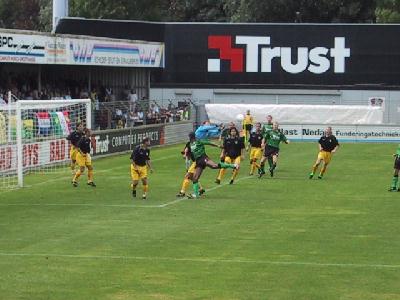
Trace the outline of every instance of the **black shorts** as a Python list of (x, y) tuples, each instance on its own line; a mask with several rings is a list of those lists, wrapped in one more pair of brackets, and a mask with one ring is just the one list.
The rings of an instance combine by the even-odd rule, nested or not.
[(396, 155), (394, 163), (394, 169), (396, 169), (400, 170), (400, 156), (398, 156)]
[(266, 145), (264, 151), (264, 157), (269, 157), (274, 155), (278, 155), (279, 152), (279, 148), (274, 147), (272, 146)]
[(207, 162), (209, 159), (207, 155), (204, 155), (196, 159), (196, 167), (197, 169), (199, 167), (203, 169), (206, 168), (207, 164)]
[(251, 131), (253, 127), (253, 125), (251, 124), (246, 124), (245, 126), (244, 124), (244, 129), (247, 131), (251, 132)]

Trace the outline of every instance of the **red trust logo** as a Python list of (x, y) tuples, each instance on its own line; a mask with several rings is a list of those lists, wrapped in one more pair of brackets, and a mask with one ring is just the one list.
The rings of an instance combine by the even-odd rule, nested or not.
[(244, 49), (238, 48), (232, 48), (232, 37), (230, 36), (216, 35), (212, 35), (208, 37), (208, 49), (219, 49), (219, 59), (208, 59), (208, 72), (221, 72), (221, 59), (224, 60), (230, 61), (230, 72), (243, 72), (244, 68)]

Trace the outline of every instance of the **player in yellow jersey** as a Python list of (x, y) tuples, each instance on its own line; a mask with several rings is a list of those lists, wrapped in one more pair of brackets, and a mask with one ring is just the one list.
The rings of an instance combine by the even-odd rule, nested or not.
[(87, 185), (94, 187), (97, 185), (93, 181), (93, 168), (90, 154), (91, 148), (91, 133), (90, 129), (86, 128), (83, 132), (84, 132), (84, 136), (79, 140), (78, 145), (78, 152), (76, 155), (76, 161), (79, 167), (74, 176), (72, 182), (73, 186), (76, 187), (78, 186), (78, 181), (79, 177), (83, 174), (86, 168), (88, 169), (88, 178)]
[(247, 110), (246, 115), (245, 114), (242, 124), (243, 122), (243, 127), (245, 144), (247, 145), (248, 139), (250, 134), (252, 130), (253, 124), (253, 118), (250, 113), (250, 110)]
[(131, 176), (132, 182), (131, 186), (132, 192), (132, 196), (136, 198), (136, 188), (140, 180), (142, 181), (143, 189), (143, 194), (142, 199), (145, 200), (147, 199), (148, 185), (147, 176), (148, 174), (147, 169), (153, 172), (152, 166), (150, 160), (150, 148), (149, 150), (150, 142), (150, 138), (144, 138), (141, 145), (136, 146), (130, 157), (131, 161)]

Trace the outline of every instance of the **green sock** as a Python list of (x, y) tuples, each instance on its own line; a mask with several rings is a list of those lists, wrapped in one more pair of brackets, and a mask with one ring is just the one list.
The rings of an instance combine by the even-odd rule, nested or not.
[(199, 197), (200, 196), (199, 191), (199, 186), (198, 182), (194, 183), (193, 182), (193, 186), (194, 194), (197, 196), (195, 197)]
[(393, 176), (392, 182), (392, 186), (390, 186), (394, 189), (398, 188), (397, 187), (398, 180), (398, 176)]
[(268, 163), (271, 170), (273, 167), (273, 160), (270, 156), (268, 159)]
[(221, 168), (225, 169), (230, 168), (234, 169), (235, 167), (235, 165), (233, 164), (226, 163), (220, 162), (222, 163), (219, 163), (220, 168)]
[(265, 169), (265, 163), (261, 163), (260, 166), (260, 168), (263, 172)]

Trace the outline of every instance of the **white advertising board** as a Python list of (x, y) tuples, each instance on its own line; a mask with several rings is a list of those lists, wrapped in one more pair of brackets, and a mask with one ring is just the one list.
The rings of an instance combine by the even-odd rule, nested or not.
[[(364, 125), (331, 125), (333, 134), (335, 135), (339, 142), (396, 142), (400, 142), (400, 127), (396, 126), (386, 126)], [(280, 128), (287, 137), (288, 139), (296, 141), (318, 141), (327, 126), (326, 124), (298, 125), (282, 124), (281, 123)]]
[(61, 35), (19, 34), (0, 31), (0, 62), (38, 64), (54, 64), (77, 65), (109, 66), (130, 67), (164, 67), (164, 43), (154, 43), (127, 41), (123, 41), (89, 38), (91, 37), (73, 38)]
[(250, 110), (251, 114), (256, 122), (265, 122), (267, 115), (272, 115), (273, 119), (281, 123), (306, 124), (382, 124), (383, 120), (383, 112), (381, 107), (377, 107), (365, 105), (364, 106), (348, 105), (304, 105), (270, 104), (266, 105), (260, 104), (206, 104), (205, 107), (208, 117), (212, 123), (227, 123), (235, 120), (238, 114), (245, 114), (247, 110)]

